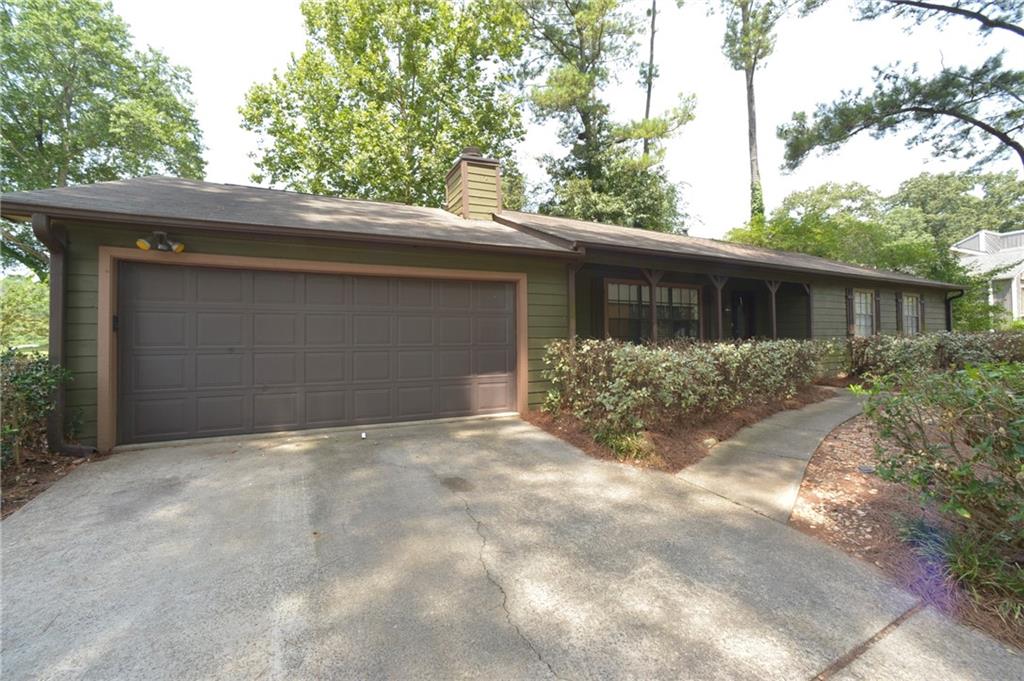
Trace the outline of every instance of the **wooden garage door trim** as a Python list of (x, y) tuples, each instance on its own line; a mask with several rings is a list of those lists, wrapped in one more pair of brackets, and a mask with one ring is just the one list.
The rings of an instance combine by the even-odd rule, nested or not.
[(167, 253), (118, 247), (100, 246), (98, 255), (97, 370), (97, 449), (102, 452), (110, 451), (116, 443), (118, 367), (117, 337), (113, 332), (113, 318), (117, 313), (117, 262), (126, 261), (171, 265), (356, 275), (508, 282), (515, 285), (516, 405), (520, 414), (525, 414), (528, 408), (528, 354), (527, 275), (522, 273), (402, 266), (395, 266), (197, 253)]

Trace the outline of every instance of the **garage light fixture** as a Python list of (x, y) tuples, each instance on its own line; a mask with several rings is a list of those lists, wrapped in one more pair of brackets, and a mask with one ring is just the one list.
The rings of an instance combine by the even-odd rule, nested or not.
[(185, 250), (185, 244), (182, 242), (171, 240), (166, 232), (153, 232), (151, 236), (137, 239), (135, 243), (138, 248), (145, 251), (153, 250), (180, 253)]

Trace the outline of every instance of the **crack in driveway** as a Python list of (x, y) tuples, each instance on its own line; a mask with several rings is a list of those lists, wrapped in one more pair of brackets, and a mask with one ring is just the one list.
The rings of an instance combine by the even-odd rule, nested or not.
[(493, 575), (484, 558), (484, 552), (488, 543), (487, 538), (482, 529), (483, 524), (473, 513), (469, 503), (465, 498), (460, 496), (464, 506), (465, 513), (475, 525), (475, 530), (481, 540), (480, 550), (478, 554), (479, 561), (487, 578), (499, 591), (502, 597), (501, 606), (505, 614), (506, 620), (523, 642), (529, 647), (540, 662), (546, 666), (552, 676), (556, 679), (560, 678), (552, 666), (542, 655), (534, 643), (524, 634), (519, 626), (513, 619), (508, 606), (508, 594), (502, 585)]

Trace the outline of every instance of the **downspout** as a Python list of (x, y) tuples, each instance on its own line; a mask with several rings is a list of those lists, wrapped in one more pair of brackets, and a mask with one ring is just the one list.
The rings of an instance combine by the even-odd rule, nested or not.
[(945, 297), (945, 313), (946, 331), (953, 331), (952, 301), (965, 295), (965, 291), (960, 288), (954, 295)]
[[(66, 271), (65, 253), (66, 241), (66, 234), (63, 228), (52, 225), (49, 216), (41, 213), (33, 213), (31, 219), (33, 232), (37, 239), (45, 245), (50, 252), (49, 277), (49, 358), (52, 366), (63, 366), (65, 329), (64, 320), (64, 302)], [(54, 397), (54, 408), (47, 418), (47, 442), (49, 451), (82, 458), (95, 452), (94, 448), (66, 443), (64, 438), (65, 389), (63, 384), (56, 389)]]

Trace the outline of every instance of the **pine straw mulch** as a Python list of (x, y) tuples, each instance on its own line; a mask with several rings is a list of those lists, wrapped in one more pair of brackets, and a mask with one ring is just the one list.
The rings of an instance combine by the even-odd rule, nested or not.
[(875, 456), (874, 447), (879, 438), (876, 428), (863, 416), (857, 416), (835, 429), (821, 444), (809, 462), (790, 521), (794, 527), (854, 556), (870, 562), (927, 603), (965, 623), (976, 627), (1008, 643), (1024, 649), (1024, 627), (1011, 625), (994, 612), (980, 607), (958, 587), (945, 578), (940, 567), (922, 562), (901, 536), (901, 529), (919, 519), (934, 527), (942, 527), (944, 523), (935, 510), (921, 505), (918, 497), (904, 486), (884, 481), (874, 473)]
[(833, 397), (836, 393), (832, 388), (818, 386), (810, 386), (800, 391), (793, 399), (768, 402), (740, 409), (696, 423), (673, 425), (669, 430), (647, 431), (643, 434), (652, 445), (653, 453), (645, 458), (623, 460), (607, 447), (595, 441), (579, 420), (570, 414), (565, 413), (554, 415), (539, 411), (531, 411), (526, 418), (530, 423), (575, 446), (594, 458), (617, 461), (648, 469), (674, 473), (703, 459), (714, 445), (731, 437), (740, 430), (783, 410), (796, 409)]
[(40, 494), (50, 486), (76, 468), (97, 458), (94, 454), (92, 458), (74, 458), (66, 455), (35, 452), (30, 451), (23, 454), (20, 466), (16, 467), (12, 464), (6, 465), (0, 475), (0, 519), (5, 518)]

